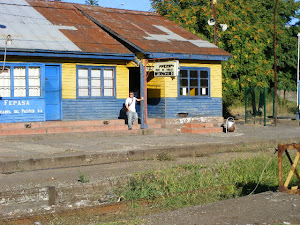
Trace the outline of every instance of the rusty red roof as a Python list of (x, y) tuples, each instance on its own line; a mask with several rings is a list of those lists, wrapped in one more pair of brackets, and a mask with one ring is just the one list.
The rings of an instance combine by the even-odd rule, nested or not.
[(32, 7), (40, 13), (44, 17), (54, 25), (58, 26), (58, 29), (72, 42), (78, 47), (81, 51), (91, 53), (109, 53), (126, 54), (131, 53), (129, 50), (116, 40), (83, 15), (78, 9), (73, 6), (75, 5), (70, 3), (56, 2), (43, 1), (33, 0), (26, 0), (30, 5)]
[(119, 9), (107, 8), (97, 6), (77, 5), (75, 6), (95, 22), (114, 34), (115, 36), (120, 38), (127, 43), (144, 52), (151, 53), (155, 52), (166, 53), (186, 54), (205, 55), (224, 56), (228, 57), (230, 54), (205, 40), (202, 39), (176, 24), (176, 23), (165, 18), (155, 13)]

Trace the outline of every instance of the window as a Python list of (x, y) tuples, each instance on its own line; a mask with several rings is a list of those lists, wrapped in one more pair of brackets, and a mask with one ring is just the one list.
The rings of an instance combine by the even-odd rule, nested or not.
[(179, 95), (182, 96), (209, 96), (209, 72), (210, 72), (209, 68), (181, 68), (179, 78)]
[(41, 68), (32, 66), (10, 66), (5, 68), (3, 72), (0, 71), (0, 97), (37, 97), (41, 96)]
[(11, 97), (11, 75), (10, 68), (6, 67), (0, 75), (0, 97)]
[(102, 67), (88, 67), (80, 66), (78, 67), (77, 78), (77, 96), (80, 97), (86, 98), (107, 97), (111, 97), (115, 96), (115, 84), (114, 86), (115, 80), (115, 72), (114, 68)]

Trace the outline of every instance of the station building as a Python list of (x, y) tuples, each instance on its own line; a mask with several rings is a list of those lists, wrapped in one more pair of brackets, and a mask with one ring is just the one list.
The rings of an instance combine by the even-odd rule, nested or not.
[[(0, 53), (2, 58), (0, 62), (0, 123), (47, 121), (111, 120), (120, 118), (120, 111), (130, 91), (134, 91), (137, 97), (146, 96), (146, 101), (141, 103), (139, 110), (143, 124), (147, 118), (176, 118), (182, 115), (190, 117), (222, 117), (222, 69), (221, 62), (229, 58), (230, 54), (207, 41), (202, 39), (169, 20), (153, 12), (145, 12), (107, 8), (68, 3), (32, 0), (0, 0)], [(178, 75), (170, 76), (162, 76), (154, 71), (155, 64), (159, 63), (174, 64), (178, 65)]]

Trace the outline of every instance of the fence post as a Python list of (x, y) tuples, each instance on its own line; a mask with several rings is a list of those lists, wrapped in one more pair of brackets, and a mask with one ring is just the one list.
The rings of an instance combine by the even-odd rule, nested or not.
[(244, 95), (245, 101), (245, 125), (247, 122), (247, 88), (245, 88), (245, 95), (244, 93), (245, 97)]
[(264, 126), (266, 126), (266, 87), (264, 87)]

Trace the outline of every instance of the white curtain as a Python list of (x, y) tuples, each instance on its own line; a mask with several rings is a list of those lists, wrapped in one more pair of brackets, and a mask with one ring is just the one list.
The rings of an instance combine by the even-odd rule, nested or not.
[(78, 96), (85, 97), (89, 96), (89, 84), (88, 69), (85, 69), (81, 68), (83, 69), (78, 69)]
[(24, 67), (15, 67), (14, 70), (14, 97), (26, 97), (26, 68)]
[(41, 90), (40, 73), (40, 68), (38, 67), (29, 67), (29, 96), (41, 96)]
[(105, 69), (104, 72), (104, 96), (114, 96), (114, 70), (112, 69)]
[(92, 69), (91, 72), (91, 96), (101, 96), (101, 70), (99, 69)]
[[(11, 81), (10, 68), (5, 68), (3, 72), (1, 73), (0, 74), (0, 97), (11, 97)], [(2, 71), (1, 69), (0, 73)]]

